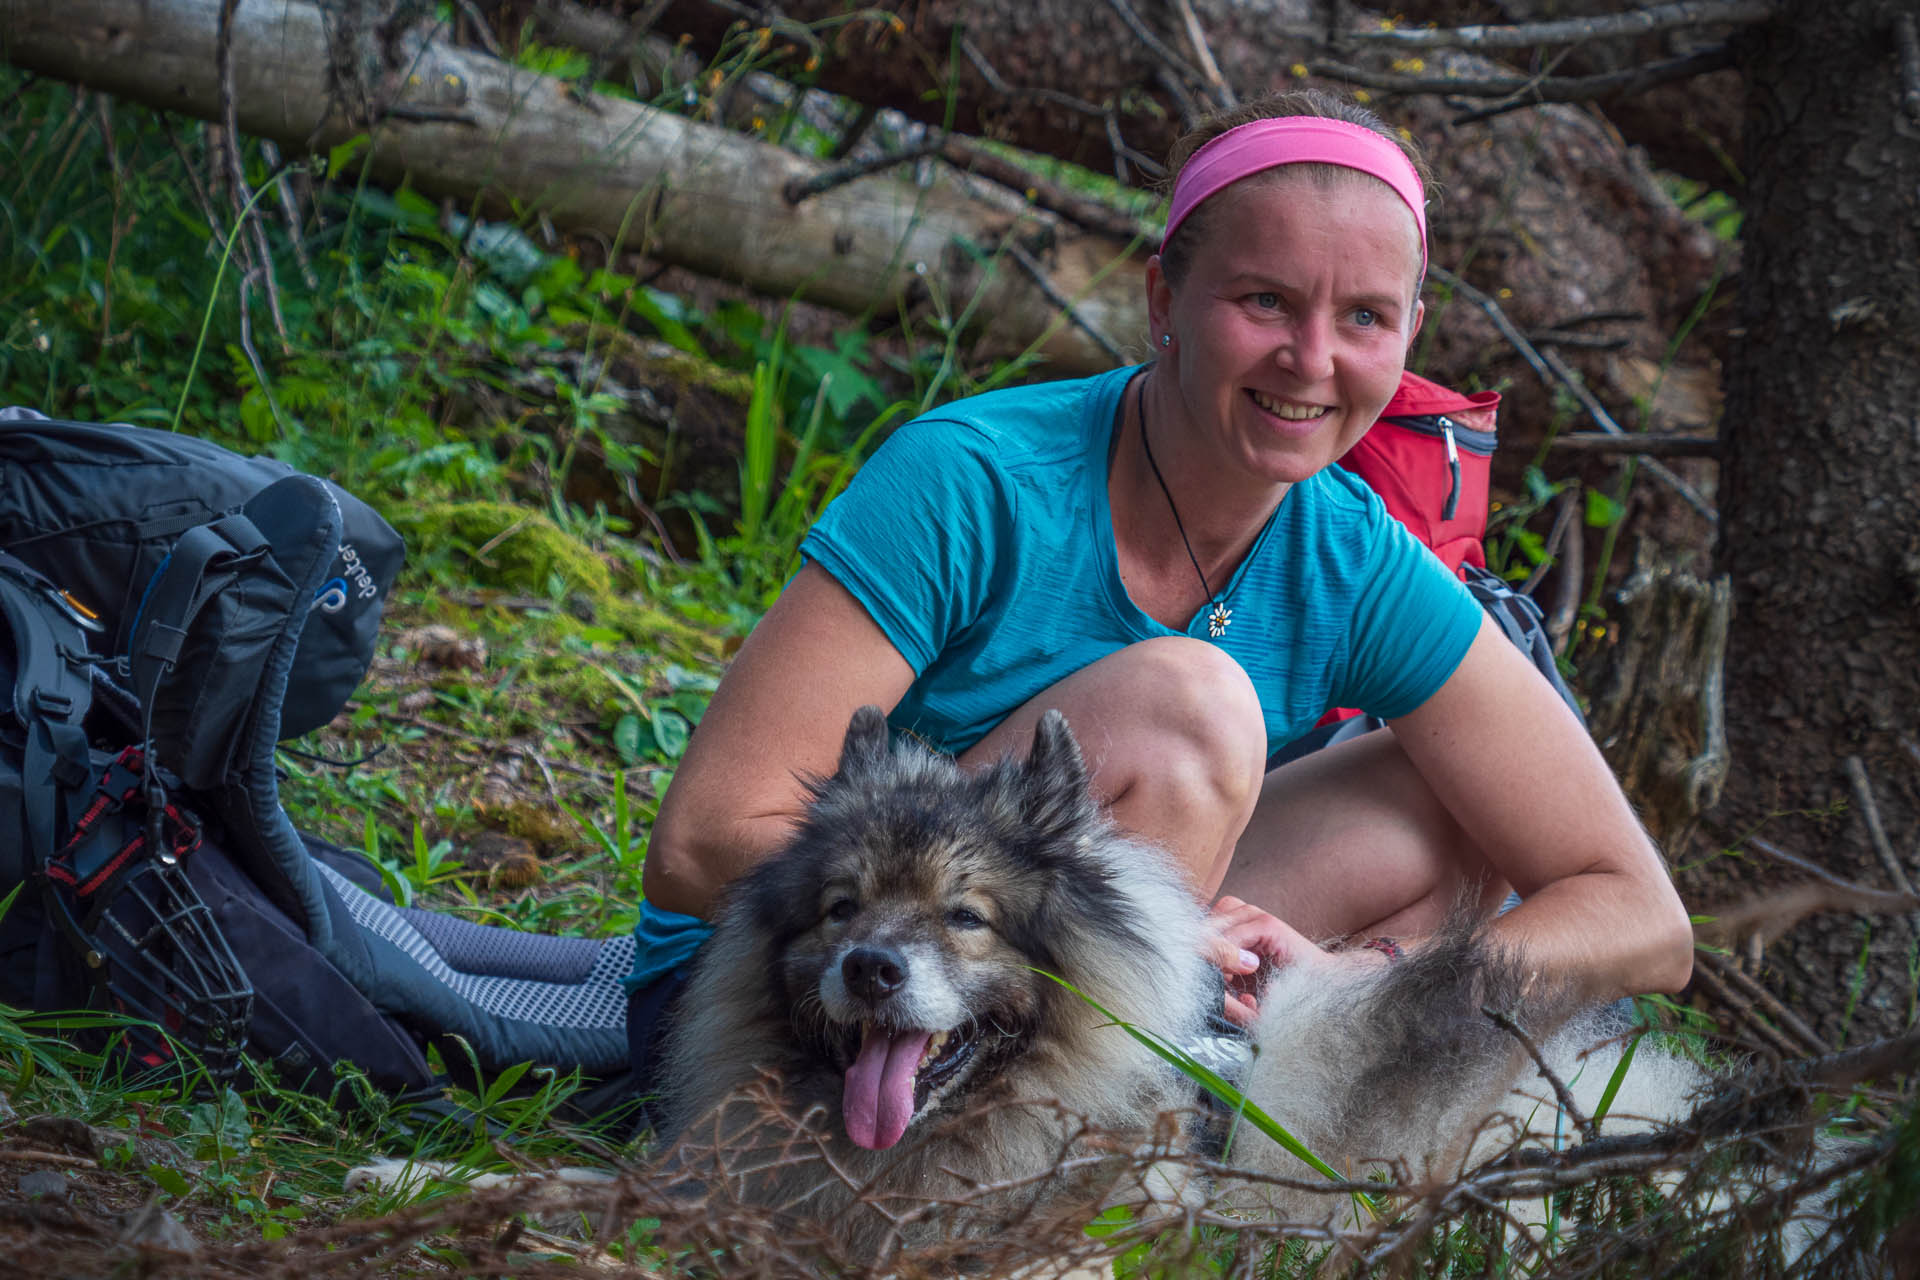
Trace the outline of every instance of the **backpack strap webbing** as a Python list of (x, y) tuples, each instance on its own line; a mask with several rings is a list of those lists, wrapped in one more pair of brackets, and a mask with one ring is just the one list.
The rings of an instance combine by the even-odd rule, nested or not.
[(0, 551), (0, 610), (12, 635), (16, 669), (11, 710), (24, 732), (22, 779), (23, 843), (9, 847), (0, 843), (0, 885), (18, 884), (51, 857), (63, 823), (62, 797), (79, 793), (91, 780), (87, 738), (82, 723), (91, 701), (90, 658), (81, 626), (67, 614), (50, 582), (9, 554)]
[(135, 693), (143, 707), (150, 707), (158, 681), (176, 663), (193, 622), (211, 599), (237, 581), (242, 570), (270, 554), (270, 544), (247, 516), (236, 513), (186, 531), (150, 582), (130, 632), (130, 656)]

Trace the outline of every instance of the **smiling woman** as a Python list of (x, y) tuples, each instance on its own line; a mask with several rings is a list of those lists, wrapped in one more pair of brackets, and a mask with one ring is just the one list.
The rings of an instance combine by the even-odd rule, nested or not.
[[(1168, 236), (1147, 270), (1153, 363), (1088, 379), (1004, 390), (947, 405), (899, 429), (817, 524), (801, 548), (807, 563), (747, 642), (719, 689), (663, 802), (647, 862), (634, 1032), (641, 1045), (725, 887), (790, 840), (805, 806), (801, 778), (832, 773), (840, 726), (864, 703), (886, 708), (889, 724), (974, 767), (1024, 752), (1045, 712), (1060, 710), (1085, 748), (1095, 794), (1121, 829), (1171, 850), (1215, 923), (1207, 954), (1229, 979), (1223, 1014), (1242, 1025), (1257, 1017), (1250, 979), (1262, 965), (1374, 966), (1417, 946), (1464, 896), (1492, 911), (1515, 889), (1524, 904), (1486, 925), (1490, 937), (1555, 985), (1600, 998), (1682, 985), (1690, 968), (1690, 928), (1659, 859), (1576, 717), (1442, 566), (1336, 461), (1374, 422), (1394, 391), (1423, 316), (1424, 190), (1418, 157), (1370, 112), (1321, 94), (1269, 98), (1205, 126), (1179, 150)], [(1335, 706), (1366, 708), (1392, 727), (1269, 771), (1266, 761)], [(869, 982), (877, 1022), (888, 1023), (886, 992)], [(1328, 951), (1309, 939), (1382, 943)]]

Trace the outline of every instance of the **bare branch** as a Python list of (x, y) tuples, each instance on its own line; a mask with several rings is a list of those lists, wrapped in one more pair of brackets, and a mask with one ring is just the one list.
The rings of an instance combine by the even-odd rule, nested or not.
[(1913, 1028), (1900, 1036), (1831, 1055), (1805, 1063), (1801, 1071), (1802, 1079), (1829, 1089), (1847, 1089), (1866, 1080), (1910, 1073), (1920, 1067), (1920, 1028)]
[[(1641, 36), (1684, 27), (1745, 25), (1766, 21), (1774, 15), (1774, 5), (1768, 0), (1680, 0), (1674, 3), (1609, 15), (1508, 25), (1478, 25), (1455, 28), (1358, 28), (1339, 31), (1341, 40), (1400, 49), (1441, 48), (1529, 48), (1538, 45)], [(1328, 33), (1322, 24), (1282, 24), (1271, 29), (1283, 37), (1322, 41)]]
[(939, 154), (944, 144), (944, 139), (936, 135), (907, 148), (847, 162), (805, 178), (797, 178), (787, 183), (781, 191), (788, 205), (796, 205), (813, 196), (888, 168)]
[[(1117, 169), (1125, 162), (1130, 162), (1155, 179), (1164, 174), (1164, 167), (1151, 157), (1125, 144), (1119, 135), (1112, 110), (1060, 91), (1041, 87), (1015, 86), (1004, 79), (971, 39), (963, 35), (958, 42), (961, 52), (994, 92), (1008, 98), (1028, 98), (1049, 103), (1104, 122), (1114, 154)], [(1123, 185), (1130, 185), (1122, 171), (1118, 176)]]
[(1576, 77), (1546, 77), (1521, 75), (1477, 77), (1423, 76), (1376, 71), (1322, 58), (1307, 62), (1309, 72), (1380, 91), (1410, 94), (1443, 94), (1459, 97), (1500, 99), (1500, 109), (1552, 102), (1577, 102), (1612, 96), (1629, 96), (1671, 81), (1733, 66), (1731, 54), (1724, 45), (1689, 55), (1612, 72)]
[[(1557, 382), (1565, 385), (1607, 434), (1621, 436), (1626, 434), (1575, 373), (1551, 349), (1543, 354), (1513, 324), (1495, 300), (1444, 267), (1429, 265), (1429, 275), (1480, 308), (1503, 336), (1549, 387)], [(1652, 474), (1663, 481), (1710, 523), (1717, 526), (1717, 513), (1687, 482), (1654, 458), (1636, 455)]]
[(1173, 0), (1174, 7), (1181, 20), (1202, 72), (1212, 89), (1215, 100), (1221, 107), (1230, 109), (1238, 105), (1236, 96), (1225, 80), (1213, 55), (1204, 30), (1200, 24), (1189, 0)]
[(1652, 457), (1698, 457), (1719, 458), (1722, 453), (1722, 444), (1717, 437), (1676, 434), (1637, 433), (1626, 435), (1614, 435), (1603, 432), (1574, 432), (1555, 437), (1547, 446), (1552, 450), (1605, 455), (1631, 453)]
[(940, 151), (942, 158), (959, 170), (976, 174), (1020, 193), (1037, 205), (1088, 229), (1125, 241), (1138, 239), (1150, 244), (1158, 242), (1158, 229), (1133, 218), (1105, 203), (1078, 195), (1040, 177), (1018, 163), (965, 137), (950, 136)]
[(1127, 0), (1106, 0), (1109, 6), (1133, 35), (1160, 61), (1184, 81), (1204, 84), (1205, 77), (1169, 47), (1141, 20)]
[(1914, 896), (1914, 888), (1892, 847), (1882, 823), (1875, 797), (1863, 763), (1858, 756), (1850, 755), (1844, 759), (1844, 767), (1851, 784), (1872, 844), (1896, 889), (1910, 896)]
[(1010, 239), (1005, 243), (1009, 256), (1027, 272), (1043, 295), (1066, 315), (1070, 321), (1112, 357), (1116, 364), (1126, 364), (1127, 360), (1125, 353), (1075, 306), (1073, 300), (1067, 297), (1055, 286), (1042, 267), (1017, 243)]
[(1501, 1029), (1516, 1039), (1534, 1062), (1539, 1075), (1551, 1086), (1562, 1109), (1581, 1131), (1586, 1140), (1591, 1141), (1598, 1137), (1598, 1126), (1581, 1110), (1568, 1087), (1552, 1069), (1533, 1040), (1511, 1015), (1488, 1006), (1483, 1006), (1481, 1012)]
[(1748, 998), (1756, 1009), (1778, 1023), (1782, 1030), (1798, 1038), (1800, 1046), (1794, 1051), (1821, 1054), (1831, 1053), (1831, 1046), (1798, 1014), (1783, 1003), (1750, 975), (1736, 965), (1710, 952), (1696, 955), (1696, 965), (1705, 965), (1716, 972), (1730, 990)]
[[(1609, 435), (1623, 436), (1627, 434), (1586, 386), (1584, 380), (1551, 348), (1541, 354), (1543, 359), (1602, 429)], [(1711, 525), (1718, 525), (1718, 512), (1686, 481), (1652, 456), (1636, 452), (1635, 459), (1657, 478), (1661, 480)]]

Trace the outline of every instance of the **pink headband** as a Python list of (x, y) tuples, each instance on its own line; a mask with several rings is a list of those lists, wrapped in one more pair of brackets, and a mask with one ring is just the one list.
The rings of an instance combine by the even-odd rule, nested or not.
[(1394, 142), (1371, 129), (1339, 120), (1310, 116), (1257, 119), (1231, 129), (1206, 143), (1190, 157), (1176, 180), (1161, 250), (1165, 250), (1176, 229), (1205, 199), (1244, 177), (1280, 166), (1299, 163), (1329, 164), (1365, 172), (1388, 185), (1412, 211), (1421, 240), (1421, 272), (1424, 277), (1427, 254), (1423, 188), (1414, 166)]

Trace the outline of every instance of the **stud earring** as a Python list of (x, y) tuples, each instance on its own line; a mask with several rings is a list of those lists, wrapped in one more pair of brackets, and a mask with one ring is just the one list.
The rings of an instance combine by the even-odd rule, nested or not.
[(1169, 333), (1161, 335), (1160, 344), (1163, 347), (1170, 347), (1172, 340), (1172, 335)]

